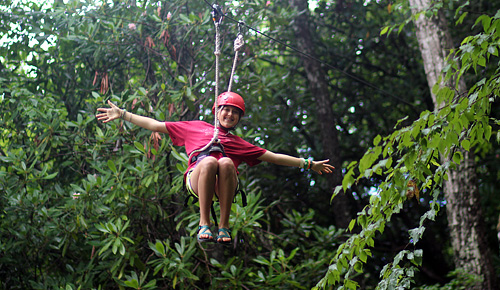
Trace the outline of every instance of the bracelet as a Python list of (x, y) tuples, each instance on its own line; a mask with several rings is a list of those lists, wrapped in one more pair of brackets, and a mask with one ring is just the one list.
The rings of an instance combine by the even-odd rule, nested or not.
[(306, 159), (302, 158), (301, 164), (301, 168), (302, 168), (306, 170), (310, 170), (312, 167), (313, 163), (313, 159), (311, 158)]
[(127, 109), (123, 109), (121, 112), (120, 118), (123, 119), (127, 111), (125, 110)]

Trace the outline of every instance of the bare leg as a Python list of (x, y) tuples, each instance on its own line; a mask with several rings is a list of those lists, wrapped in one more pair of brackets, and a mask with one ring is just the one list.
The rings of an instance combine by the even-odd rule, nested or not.
[[(218, 160), (218, 169), (217, 192), (219, 200), (220, 206), (220, 223), (219, 228), (229, 228), (229, 219), (231, 207), (233, 200), (234, 194), (236, 190), (237, 186), (237, 173), (234, 164), (230, 158), (225, 157)], [(230, 238), (223, 238), (223, 241), (230, 241)]]
[[(191, 185), (193, 189), (197, 194), (199, 199), (200, 209), (200, 220), (199, 225), (201, 226), (206, 225), (210, 226), (210, 211), (216, 182), (217, 178), (218, 168), (218, 162), (216, 158), (208, 156), (202, 160), (197, 165), (191, 174)], [(208, 238), (208, 235), (201, 235), (200, 238)]]

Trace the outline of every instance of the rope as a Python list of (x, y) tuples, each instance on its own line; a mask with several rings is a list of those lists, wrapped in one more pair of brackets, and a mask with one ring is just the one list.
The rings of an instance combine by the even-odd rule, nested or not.
[(215, 126), (214, 132), (214, 136), (211, 142), (206, 146), (208, 146), (218, 139), (218, 134), (219, 120), (217, 116), (219, 110), (218, 106), (219, 84), (219, 80), (220, 66), (219, 68), (221, 50), (220, 52), (220, 26), (222, 19), (221, 15), (219, 20), (216, 20), (216, 12), (215, 7), (213, 12), (214, 16), (213, 20), (214, 20), (216, 34), (215, 41), (215, 50), (214, 52), (216, 60), (215, 77), (215, 108), (216, 114), (214, 126)]
[(234, 59), (231, 73), (227, 92), (231, 91), (232, 84), (236, 66), (237, 64), (238, 57), (239, 51), (244, 45), (243, 33), (239, 32), (234, 42), (234, 47), (235, 55)]
[(215, 110), (214, 133), (212, 139), (202, 148), (192, 151), (189, 156), (190, 161), (193, 155), (193, 154), (204, 151), (208, 148), (213, 144), (219, 143), (218, 134), (219, 136), (219, 120), (217, 116), (219, 112), (218, 102), (219, 88), (219, 67), (221, 51), (220, 50), (220, 26), (222, 22), (224, 15), (218, 5), (215, 4), (211, 7), (213, 8), (212, 15), (215, 27), (215, 33), (216, 31), (215, 40), (215, 47), (214, 54), (216, 59), (215, 78)]

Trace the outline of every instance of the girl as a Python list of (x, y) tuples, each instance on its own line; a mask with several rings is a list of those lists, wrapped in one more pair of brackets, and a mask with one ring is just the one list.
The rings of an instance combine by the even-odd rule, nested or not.
[[(197, 238), (200, 242), (209, 241), (225, 244), (231, 243), (231, 234), (229, 228), (229, 216), (234, 194), (238, 191), (238, 165), (245, 161), (250, 167), (264, 161), (280, 165), (311, 169), (319, 174), (326, 173), (332, 173), (334, 167), (327, 163), (330, 160), (315, 161), (272, 152), (251, 144), (230, 132), (239, 122), (245, 113), (245, 106), (243, 98), (234, 92), (225, 92), (218, 96), (218, 109), (214, 106), (212, 110), (219, 122), (219, 132), (217, 142), (201, 151), (211, 141), (214, 134), (214, 126), (203, 121), (191, 121), (163, 122), (131, 113), (119, 108), (109, 100), (108, 103), (110, 107), (96, 109), (101, 113), (96, 115), (97, 119), (106, 123), (116, 119), (121, 118), (143, 128), (156, 132), (168, 133), (175, 146), (184, 146), (187, 153), (190, 157), (185, 177), (186, 185), (189, 192), (198, 197), (200, 206), (200, 217)], [(218, 232), (215, 238), (210, 228), (210, 209), (215, 193), (220, 203), (220, 222)]]

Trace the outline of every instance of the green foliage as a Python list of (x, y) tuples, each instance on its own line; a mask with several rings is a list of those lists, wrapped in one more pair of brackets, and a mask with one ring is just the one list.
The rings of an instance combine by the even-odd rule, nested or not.
[[(462, 161), (464, 152), (471, 150), (481, 152), (491, 142), (492, 128), (490, 121), (491, 105), (496, 99), (500, 87), (497, 81), (500, 75), (498, 67), (493, 74), (480, 80), (471, 88), (465, 97), (457, 95), (451, 88), (435, 86), (433, 91), (437, 97), (438, 103), (444, 103), (443, 107), (433, 112), (425, 111), (411, 125), (398, 129), (388, 136), (375, 138), (373, 147), (368, 150), (360, 161), (351, 163), (342, 185), (344, 190), (364, 178), (371, 178), (376, 175), (384, 176), (384, 180), (379, 185), (376, 193), (372, 194), (370, 202), (350, 224), (350, 231), (357, 225), (360, 230), (339, 247), (326, 275), (318, 284), (316, 288), (323, 288), (327, 285), (341, 283), (345, 289), (355, 289), (359, 286), (352, 280), (353, 273), (362, 271), (362, 264), (367, 264), (367, 251), (374, 246), (374, 238), (377, 231), (383, 233), (386, 225), (415, 194), (415, 185), (420, 193), (430, 197), (429, 209), (421, 216), (419, 226), (408, 231), (409, 244), (407, 248), (399, 252), (392, 261), (383, 268), (380, 275), (379, 289), (407, 289), (411, 287), (415, 274), (422, 262), (422, 250), (415, 247), (425, 232), (425, 224), (427, 220), (434, 220), (440, 209), (439, 194), (449, 169), (453, 168)], [(447, 71), (446, 80), (459, 77), (473, 68), (475, 72), (478, 65), (485, 65), (498, 51), (489, 47), (496, 47), (500, 36), (490, 25), (500, 23), (500, 13), (494, 17), (480, 16), (475, 23), (483, 23), (484, 32), (465, 38), (459, 50), (450, 56), (449, 63), (455, 69)], [(457, 60), (462, 61), (462, 66), (455, 65)], [(445, 157), (446, 162), (440, 163), (441, 156)], [(342, 187), (338, 186), (335, 192), (339, 192)], [(417, 202), (419, 197), (416, 193)]]
[[(206, 251), (191, 237), (197, 229), (198, 215), (196, 207), (182, 208), (182, 177), (187, 161), (185, 154), (177, 152), (166, 138), (159, 139), (141, 130), (126, 127), (121, 123), (112, 123), (106, 128), (99, 127), (93, 116), (94, 108), (103, 101), (99, 93), (86, 100), (92, 112), (83, 110), (74, 120), (67, 120), (67, 109), (55, 98), (44, 97), (44, 102), (38, 102), (30, 90), (18, 90), (11, 81), (1, 104), (3, 124), (1, 166), (2, 177), (0, 185), (3, 194), (0, 200), (3, 209), (0, 220), (1, 226), (2, 253), (0, 271), (3, 289), (38, 289), (57, 288), (74, 289), (113, 288), (153, 289), (164, 288), (187, 289), (202, 289), (210, 285), (244, 287), (296, 289), (299, 279), (302, 288), (311, 288), (315, 279), (308, 279), (312, 273), (320, 273), (327, 263), (326, 251), (322, 244), (330, 244), (339, 238), (341, 232), (332, 227), (326, 228), (315, 225), (312, 210), (306, 217), (297, 212), (283, 220), (283, 234), (270, 233), (262, 229), (269, 218), (265, 214), (276, 202), (264, 209), (261, 192), (257, 189), (248, 190), (248, 206), (243, 208), (237, 203), (233, 205), (231, 221), (234, 239), (246, 241), (229, 252), (235, 257), (228, 259), (206, 258)], [(256, 182), (242, 175), (242, 185), (248, 189)], [(128, 98), (123, 94), (112, 99)], [(123, 134), (131, 141), (123, 141)], [(163, 169), (159, 164), (168, 164)]]
[[(497, 132), (490, 125), (490, 103), (498, 93), (498, 72), (476, 83), (466, 98), (457, 98), (452, 90), (436, 90), (437, 95), (450, 104), (438, 112), (420, 112), (424, 102), (413, 97), (428, 94), (418, 86), (418, 65), (410, 39), (401, 34), (382, 43), (378, 31), (387, 15), (387, 7), (352, 0), (343, 7), (321, 0), (310, 22), (318, 28), (317, 53), (325, 61), (343, 70), (328, 69), (342, 152), (348, 165), (342, 188), (379, 186), (378, 193), (363, 198), (371, 201), (349, 226), (350, 234), (331, 226), (328, 199), (330, 190), (321, 177), (290, 169), (268, 166), (241, 170), (241, 181), (248, 194), (249, 206), (232, 205), (231, 225), (235, 244), (224, 250), (215, 245), (199, 246), (194, 238), (198, 221), (197, 206), (183, 207), (183, 175), (188, 156), (171, 145), (169, 137), (153, 134), (124, 122), (98, 123), (93, 114), (109, 99), (133, 112), (160, 120), (209, 119), (214, 78), (213, 26), (204, 1), (109, 1), (104, 4), (78, 1), (57, 1), (50, 7), (27, 1), (22, 5), (8, 1), (0, 5), (1, 37), (4, 44), (0, 49), (0, 276), (1, 289), (203, 289), (210, 288), (249, 289), (305, 289), (340, 282), (348, 289), (360, 288), (359, 277), (377, 281), (377, 275), (367, 271), (377, 254), (373, 248), (377, 237), (408, 202), (405, 194), (415, 188), (407, 183), (413, 179), (423, 195), (434, 200), (421, 217), (419, 225), (408, 232), (409, 247), (399, 253), (381, 270), (380, 287), (408, 287), (422, 261), (422, 251), (416, 247), (430, 221), (435, 219), (440, 208), (438, 193), (445, 171), (463, 158), (463, 150), (488, 150), (486, 141)], [(309, 91), (299, 59), (278, 43), (248, 32), (247, 43), (238, 67), (234, 89), (246, 97), (249, 114), (235, 133), (268, 149), (298, 155), (322, 156), (314, 98)], [(296, 14), (287, 1), (274, 1), (268, 7), (258, 1), (232, 1), (225, 10), (246, 23), (292, 43), (295, 37), (289, 27)], [(467, 68), (480, 70), (497, 56), (498, 16), (482, 17), (476, 23), (485, 31), (465, 39), (454, 57), (462, 61), (461, 70), (450, 64), (448, 77), (461, 76)], [(225, 21), (222, 64), (231, 64), (233, 52), (230, 43), (236, 32), (236, 23)], [(345, 71), (379, 85), (389, 96), (350, 78)], [(231, 65), (221, 66), (222, 88)], [(454, 160), (441, 165), (438, 160), (440, 153)], [(405, 92), (403, 97), (392, 98), (395, 92)], [(399, 118), (398, 131), (391, 130)], [(368, 143), (374, 145), (363, 155)]]
[(196, 239), (191, 239), (188, 241), (187, 237), (182, 237), (180, 243), (175, 243), (175, 249), (171, 248), (169, 241), (163, 242), (157, 240), (155, 244), (149, 243), (150, 249), (154, 251), (155, 255), (159, 258), (147, 262), (154, 267), (154, 276), (161, 272), (161, 277), (164, 278), (168, 277), (168, 280), (172, 281), (172, 286), (174, 289), (179, 282), (184, 285), (192, 283), (200, 279), (192, 273), (194, 265), (192, 256), (196, 253)]
[(454, 271), (450, 272), (449, 276), (454, 279), (444, 285), (437, 285), (417, 287), (413, 289), (420, 290), (459, 290), (469, 289), (477, 284), (480, 279), (476, 276), (459, 269)]

